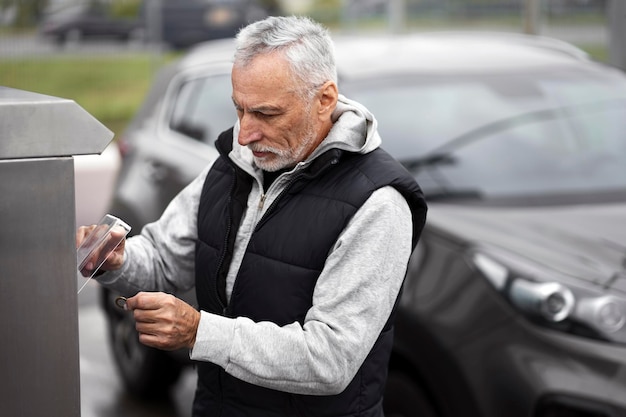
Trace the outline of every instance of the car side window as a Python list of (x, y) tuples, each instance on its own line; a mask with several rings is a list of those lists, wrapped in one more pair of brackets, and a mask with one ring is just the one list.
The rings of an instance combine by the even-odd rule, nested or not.
[(182, 84), (176, 96), (173, 107), (169, 124), (170, 129), (195, 140), (212, 144), (221, 132), (231, 127), (236, 120), (236, 114), (232, 105), (230, 76), (226, 74), (214, 75), (214, 76), (191, 79)]

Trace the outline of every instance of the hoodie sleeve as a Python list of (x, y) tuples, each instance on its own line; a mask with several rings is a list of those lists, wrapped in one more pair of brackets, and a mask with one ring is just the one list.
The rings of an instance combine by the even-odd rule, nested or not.
[(120, 270), (108, 272), (96, 278), (98, 282), (123, 294), (132, 295), (140, 291), (160, 291), (174, 293), (191, 289), (195, 284), (195, 248), (197, 237), (197, 212), (204, 181), (210, 167), (207, 168), (174, 198), (165, 210), (160, 219), (145, 226), (139, 235), (129, 238), (126, 243), (125, 252), (125, 262)]
[(232, 375), (245, 381), (265, 387), (299, 394), (330, 395), (339, 393), (349, 384), (365, 359), (389, 317), (403, 281), (411, 249), (411, 214), (407, 203), (395, 189), (386, 187), (375, 191), (355, 215), (339, 238), (329, 256), (315, 288), (312, 307), (308, 312), (304, 324), (294, 323), (281, 327), (269, 322), (256, 323), (246, 318), (231, 319), (202, 312), (195, 345), (191, 353), (191, 359), (216, 363)]

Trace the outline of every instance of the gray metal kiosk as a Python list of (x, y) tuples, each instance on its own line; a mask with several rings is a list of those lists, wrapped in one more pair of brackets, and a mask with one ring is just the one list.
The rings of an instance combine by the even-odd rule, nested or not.
[(21, 417), (51, 416), (66, 417), (80, 416), (80, 385), (75, 230), (74, 155), (102, 153), (113, 137), (110, 131), (73, 101), (0, 86), (0, 414), (4, 416)]

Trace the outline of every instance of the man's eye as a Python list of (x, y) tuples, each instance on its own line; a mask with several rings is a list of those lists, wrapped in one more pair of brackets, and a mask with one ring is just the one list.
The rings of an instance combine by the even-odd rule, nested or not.
[(256, 112), (255, 114), (258, 118), (267, 120), (273, 118), (277, 116), (277, 114), (273, 113)]

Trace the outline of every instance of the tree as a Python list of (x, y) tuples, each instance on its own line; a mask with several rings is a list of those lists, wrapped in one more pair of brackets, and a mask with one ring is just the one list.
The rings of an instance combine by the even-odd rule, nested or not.
[(47, 3), (47, 0), (0, 0), (0, 8), (8, 8), (11, 4), (15, 4), (17, 7), (17, 15), (14, 24), (15, 27), (29, 27), (35, 25), (39, 20)]

